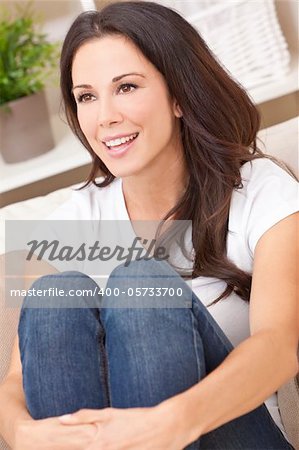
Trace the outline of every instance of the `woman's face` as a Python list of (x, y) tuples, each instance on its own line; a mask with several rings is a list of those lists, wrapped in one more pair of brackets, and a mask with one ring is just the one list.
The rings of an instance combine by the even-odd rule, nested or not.
[(114, 176), (121, 177), (135, 175), (146, 170), (151, 172), (164, 173), (182, 153), (179, 122), (180, 110), (175, 101), (170, 98), (166, 83), (162, 75), (143, 55), (132, 42), (122, 36), (113, 35), (87, 42), (79, 48), (74, 58), (72, 69), (73, 91), (77, 105), (77, 113), (80, 126), (89, 143), (95, 152)]

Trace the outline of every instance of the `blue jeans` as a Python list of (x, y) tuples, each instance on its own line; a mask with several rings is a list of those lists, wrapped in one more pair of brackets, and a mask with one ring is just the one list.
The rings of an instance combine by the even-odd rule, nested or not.
[[(20, 318), (19, 329), (20, 352), (22, 361), (24, 390), (28, 409), (33, 418), (38, 419), (66, 414), (83, 408), (100, 409), (110, 406), (119, 408), (142, 407), (152, 406), (191, 387), (216, 368), (232, 350), (233, 346), (208, 311), (185, 282), (167, 263), (155, 260), (131, 262), (128, 267), (120, 266), (113, 270), (106, 285), (113, 290), (117, 287), (123, 290), (147, 285), (147, 280), (166, 279), (169, 286), (182, 289), (183, 296), (189, 296), (191, 307), (151, 307), (157, 298), (131, 296), (132, 304), (137, 305), (139, 300), (143, 302), (141, 306), (120, 308), (119, 299), (97, 293), (92, 298), (82, 292), (77, 307), (56, 307), (61, 300), (56, 296), (25, 298)], [(293, 449), (274, 422), (266, 407), (264, 403), (251, 412), (231, 421), (204, 435), (188, 446), (188, 449), (223, 450), (275, 450)], [(66, 293), (70, 290), (95, 290), (98, 286), (91, 278), (79, 272), (65, 272), (60, 274), (42, 277), (33, 284), (36, 289), (63, 288)]]

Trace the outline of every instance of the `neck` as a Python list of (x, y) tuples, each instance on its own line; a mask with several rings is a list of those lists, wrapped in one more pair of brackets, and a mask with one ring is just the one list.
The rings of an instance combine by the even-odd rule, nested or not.
[(165, 172), (165, 166), (162, 166), (160, 170), (155, 170), (154, 174), (149, 171), (123, 178), (123, 192), (128, 213), (131, 220), (162, 220), (169, 210), (173, 208), (186, 190), (188, 179), (187, 170), (182, 158), (179, 158), (167, 167), (167, 172)]

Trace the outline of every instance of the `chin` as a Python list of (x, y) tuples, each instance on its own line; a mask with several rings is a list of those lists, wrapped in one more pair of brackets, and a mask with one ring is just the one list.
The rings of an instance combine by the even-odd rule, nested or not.
[(141, 166), (134, 166), (131, 164), (126, 167), (125, 164), (120, 163), (116, 165), (110, 165), (106, 164), (106, 166), (113, 175), (118, 178), (122, 178), (134, 176), (141, 174), (145, 169), (144, 166), (140, 167)]

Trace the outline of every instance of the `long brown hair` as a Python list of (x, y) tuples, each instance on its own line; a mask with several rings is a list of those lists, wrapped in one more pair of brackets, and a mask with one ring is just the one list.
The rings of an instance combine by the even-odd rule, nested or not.
[[(181, 199), (167, 214), (163, 219), (192, 220), (192, 238), (195, 255), (192, 277), (205, 276), (218, 278), (226, 282), (227, 287), (214, 303), (227, 296), (234, 290), (243, 300), (249, 301), (252, 275), (243, 271), (227, 258), (226, 249), (230, 203), (233, 190), (242, 188), (240, 169), (245, 162), (266, 156), (257, 147), (257, 133), (260, 127), (260, 114), (246, 92), (222, 67), (197, 31), (175, 11), (156, 3), (144, 1), (129, 1), (110, 4), (100, 11), (91, 11), (83, 13), (76, 19), (65, 38), (61, 58), (61, 87), (66, 117), (71, 128), (92, 156), (93, 164), (86, 184), (93, 183), (101, 188), (111, 183), (115, 178), (89, 145), (78, 123), (76, 103), (72, 93), (72, 61), (77, 50), (86, 41), (108, 35), (119, 34), (129, 38), (165, 78), (171, 96), (177, 100), (183, 114), (180, 120), (183, 146), (189, 174), (189, 184)], [(100, 170), (105, 177), (104, 182), (96, 183), (95, 178)]]

